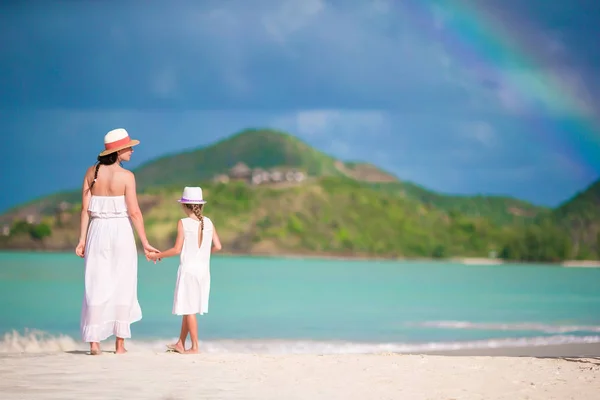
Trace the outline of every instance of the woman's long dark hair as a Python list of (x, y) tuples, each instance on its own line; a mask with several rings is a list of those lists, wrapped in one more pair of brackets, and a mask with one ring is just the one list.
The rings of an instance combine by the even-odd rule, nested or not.
[(91, 190), (95, 183), (97, 179), (98, 171), (101, 165), (111, 165), (118, 161), (118, 153), (114, 152), (103, 156), (98, 156), (96, 165), (95, 169), (94, 178), (89, 188)]

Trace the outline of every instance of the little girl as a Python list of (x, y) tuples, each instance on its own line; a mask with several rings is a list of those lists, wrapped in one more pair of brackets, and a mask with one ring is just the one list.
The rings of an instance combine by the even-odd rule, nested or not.
[[(163, 252), (149, 254), (148, 258), (155, 261), (180, 254), (180, 262), (175, 290), (172, 314), (183, 316), (180, 336), (178, 343), (166, 346), (171, 350), (181, 353), (198, 353), (198, 338), (196, 314), (203, 314), (208, 312), (208, 304), (210, 288), (210, 262), (211, 252), (221, 250), (221, 243), (216, 230), (211, 220), (202, 214), (203, 206), (206, 202), (203, 198), (202, 189), (198, 187), (185, 187), (180, 202), (187, 217), (178, 221), (178, 227), (177, 236), (174, 247)], [(192, 347), (188, 350), (184, 349), (188, 332), (192, 342)]]

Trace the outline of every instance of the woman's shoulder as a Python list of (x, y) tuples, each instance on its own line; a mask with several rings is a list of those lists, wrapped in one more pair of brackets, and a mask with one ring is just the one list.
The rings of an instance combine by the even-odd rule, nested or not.
[(135, 173), (121, 166), (118, 166), (117, 172), (123, 176), (130, 179), (135, 179)]
[(98, 164), (93, 164), (95, 165), (89, 166), (86, 170), (85, 176), (93, 176), (95, 172), (97, 165)]

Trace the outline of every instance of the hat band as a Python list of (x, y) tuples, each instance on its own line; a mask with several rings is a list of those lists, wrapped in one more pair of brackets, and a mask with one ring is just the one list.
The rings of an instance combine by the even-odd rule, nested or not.
[(116, 141), (108, 143), (105, 143), (105, 149), (107, 150), (111, 150), (121, 146), (125, 145), (130, 142), (131, 142), (131, 140), (129, 136), (127, 136), (117, 141)]
[(192, 202), (203, 201), (203, 199), (190, 199), (182, 197), (180, 200), (181, 201), (188, 202)]

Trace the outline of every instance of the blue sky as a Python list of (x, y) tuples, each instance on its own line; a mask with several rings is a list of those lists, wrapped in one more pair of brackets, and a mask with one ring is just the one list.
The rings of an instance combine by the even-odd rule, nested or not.
[[(286, 130), (322, 150), (342, 159), (371, 161), (407, 180), (447, 193), (512, 195), (541, 204), (556, 205), (593, 182), (600, 174), (600, 76), (600, 47), (593, 44), (600, 35), (600, 5), (595, 1), (488, 0), (438, 1), (343, 0), (215, 1), (184, 2), (123, 2), (53, 1), (7, 2), (0, 3), (0, 114), (3, 141), (0, 210), (45, 194), (78, 187), (85, 167), (93, 163), (107, 131), (122, 126), (143, 143), (136, 148), (132, 168), (163, 154), (206, 145), (247, 127), (270, 127)], [(485, 59), (469, 62), (442, 38), (448, 37), (456, 4), (476, 12), (481, 23), (502, 26), (535, 62), (534, 66)], [(504, 85), (497, 74), (533, 81), (538, 75), (556, 80), (578, 105), (576, 109), (558, 109), (538, 92), (530, 99), (520, 97), (519, 88)], [(583, 115), (593, 123), (586, 134), (561, 129), (565, 121), (575, 120)], [(554, 87), (548, 93), (561, 94)]]

